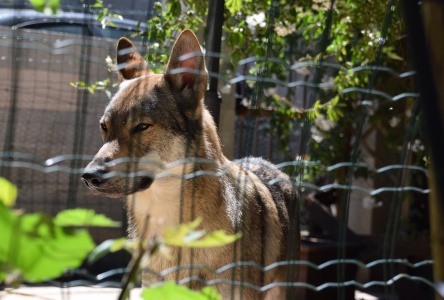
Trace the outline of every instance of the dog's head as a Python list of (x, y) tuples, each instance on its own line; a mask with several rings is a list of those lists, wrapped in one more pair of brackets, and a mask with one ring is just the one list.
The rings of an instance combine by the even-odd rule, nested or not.
[(120, 86), (118, 91), (107, 106), (100, 122), (100, 128), (104, 144), (86, 168), (81, 178), (94, 194), (101, 194), (111, 197), (120, 197), (150, 188), (156, 174), (161, 171), (163, 165), (179, 160), (192, 155), (198, 137), (196, 135), (201, 131), (203, 106), (202, 99), (207, 86), (207, 74), (201, 48), (195, 35), (188, 29), (180, 34), (174, 45), (164, 74), (155, 74), (149, 70), (147, 64), (130, 40), (121, 37), (117, 46), (117, 63)]

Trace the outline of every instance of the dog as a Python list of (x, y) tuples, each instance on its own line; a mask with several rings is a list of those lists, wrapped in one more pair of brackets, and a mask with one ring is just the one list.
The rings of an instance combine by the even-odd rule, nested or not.
[[(296, 198), (290, 178), (269, 162), (259, 158), (248, 158), (233, 162), (224, 157), (214, 121), (203, 102), (208, 76), (200, 44), (192, 31), (186, 30), (179, 35), (174, 44), (164, 74), (156, 74), (149, 70), (147, 63), (129, 39), (121, 38), (117, 45), (117, 58), (119, 89), (108, 104), (100, 121), (100, 129), (104, 144), (85, 169), (82, 179), (91, 192), (114, 198), (124, 198), (128, 213), (129, 235), (135, 239), (149, 239), (155, 236), (162, 236), (166, 228), (201, 217), (202, 221), (199, 228), (208, 232), (222, 229), (231, 234), (242, 231), (242, 237), (233, 244), (212, 248), (171, 248), (171, 260), (161, 255), (152, 257), (143, 276), (144, 284), (153, 280), (173, 280), (188, 284), (192, 289), (200, 289), (206, 284), (212, 284), (225, 299), (280, 299), (285, 297), (285, 287), (278, 286), (262, 291), (258, 290), (265, 285), (287, 281), (288, 273), (286, 267), (278, 266), (265, 271), (250, 264), (238, 265), (217, 272), (213, 271), (234, 262), (252, 262), (263, 267), (288, 259), (297, 259), (298, 248), (288, 254), (289, 211)], [(147, 273), (160, 272), (172, 267), (195, 265), (206, 267), (185, 268), (156, 276)], [(297, 244), (300, 235), (297, 229), (292, 239)]]

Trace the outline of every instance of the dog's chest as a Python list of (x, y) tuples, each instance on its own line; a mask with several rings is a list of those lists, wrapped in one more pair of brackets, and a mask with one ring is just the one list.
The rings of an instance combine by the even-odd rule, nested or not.
[(128, 197), (128, 206), (130, 217), (133, 234), (136, 238), (144, 237), (146, 239), (155, 236), (162, 236), (166, 228), (178, 225), (179, 221), (181, 197), (181, 181), (173, 178), (163, 180), (155, 181), (150, 188), (144, 191), (133, 194)]

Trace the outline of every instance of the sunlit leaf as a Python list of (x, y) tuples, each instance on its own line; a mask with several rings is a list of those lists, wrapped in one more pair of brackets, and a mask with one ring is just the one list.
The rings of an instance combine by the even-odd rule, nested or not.
[(96, 2), (90, 7), (97, 8), (102, 8), (103, 6), (103, 0), (96, 0)]
[(188, 233), (196, 228), (201, 224), (202, 220), (202, 218), (197, 218), (197, 219), (189, 223), (187, 223), (181, 224), (175, 227), (169, 228), (167, 229), (164, 237), (166, 241), (174, 241), (174, 239), (183, 240)]
[(181, 5), (179, 1), (169, 1), (167, 5), (168, 12), (174, 17), (179, 17), (181, 13), (182, 10)]
[(48, 5), (50, 9), (53, 14), (56, 14), (59, 8), (60, 4), (60, 0), (48, 0), (49, 5)]
[(391, 52), (392, 53), (388, 53), (388, 57), (395, 60), (403, 61), (404, 59), (402, 57), (395, 53)]
[[(127, 249), (129, 241), (129, 240), (125, 238), (122, 238), (113, 240), (111, 241), (113, 242), (110, 246), (109, 251), (111, 252), (115, 252), (123, 249)], [(133, 242), (131, 241), (131, 243), (135, 243)]]
[(0, 202), (2, 202), (7, 206), (9, 207), (14, 205), (18, 192), (16, 186), (7, 180), (7, 179), (0, 177)]
[(239, 233), (232, 235), (220, 230), (208, 233), (202, 230), (195, 230), (200, 224), (202, 220), (201, 218), (198, 218), (192, 222), (183, 224), (176, 227), (167, 229), (164, 236), (164, 242), (168, 245), (174, 246), (189, 247), (216, 247), (221, 246), (232, 243), (241, 237), (241, 234)]
[(60, 4), (60, 0), (29, 0), (30, 4), (32, 5), (34, 9), (40, 12), (56, 14), (59, 8)]
[(225, 0), (225, 5), (228, 10), (229, 10), (231, 14), (234, 14), (242, 9), (242, 0), (227, 0), (226, 2)]
[(43, 12), (45, 8), (46, 0), (29, 0), (30, 4), (32, 5), (34, 9), (40, 12)]
[[(16, 215), (10, 211), (7, 211), (4, 206), (0, 206), (0, 241), (0, 264), (7, 263), (16, 270), (20, 271), (24, 280), (31, 282), (40, 282), (56, 278), (62, 275), (65, 270), (78, 267), (82, 262), (86, 256), (94, 247), (94, 242), (86, 229), (77, 230), (64, 228), (56, 225), (48, 215), (39, 213), (34, 214)], [(5, 276), (6, 273), (0, 273), (0, 276)]]
[(232, 243), (241, 237), (242, 236), (241, 232), (233, 235), (229, 234), (222, 230), (217, 230), (219, 231), (214, 231), (207, 234), (202, 238), (201, 239), (187, 242), (186, 242), (181, 246), (188, 247), (196, 247), (200, 248), (209, 247), (216, 247), (226, 245)]
[(177, 300), (218, 300), (222, 299), (220, 295), (216, 292), (214, 288), (210, 287), (206, 287), (199, 291), (195, 291), (191, 290), (186, 287), (178, 285), (172, 282), (169, 282), (161, 286), (146, 288), (143, 289), (141, 294), (142, 298), (148, 300), (148, 299)]
[(94, 210), (77, 208), (78, 209), (71, 209), (62, 211), (58, 213), (54, 219), (54, 223), (59, 226), (82, 227), (92, 226), (93, 227), (120, 227), (120, 222), (114, 221), (102, 214), (96, 214)]

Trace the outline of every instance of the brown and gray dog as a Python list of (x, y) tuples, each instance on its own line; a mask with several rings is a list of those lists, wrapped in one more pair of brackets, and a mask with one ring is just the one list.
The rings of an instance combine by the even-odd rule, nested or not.
[[(132, 238), (146, 238), (162, 235), (166, 228), (202, 217), (201, 229), (208, 231), (223, 229), (229, 233), (242, 232), (242, 238), (233, 244), (221, 247), (194, 249), (172, 249), (172, 260), (158, 254), (150, 260), (148, 268), (158, 273), (174, 266), (201, 265), (208, 267), (182, 270), (154, 279), (174, 280), (192, 277), (201, 279), (188, 282), (192, 288), (199, 289), (206, 283), (213, 284), (225, 299), (281, 299), (285, 297), (285, 287), (275, 287), (262, 292), (250, 287), (243, 286), (243, 282), (260, 287), (273, 283), (284, 282), (288, 279), (285, 267), (277, 267), (264, 272), (253, 266), (237, 266), (216, 274), (212, 271), (233, 262), (244, 261), (266, 266), (279, 261), (297, 258), (298, 249), (288, 255), (287, 245), (289, 222), (288, 212), (293, 190), (289, 177), (280, 171), (272, 164), (259, 158), (250, 158), (234, 162), (229, 161), (223, 154), (214, 121), (203, 103), (204, 92), (207, 88), (207, 73), (201, 48), (195, 35), (189, 30), (185, 30), (177, 38), (164, 74), (155, 74), (148, 69), (147, 64), (130, 40), (121, 37), (117, 47), (117, 60), (120, 85), (118, 91), (107, 106), (99, 124), (104, 144), (85, 170), (82, 179), (92, 192), (114, 198), (125, 198), (128, 210), (130, 234)], [(298, 234), (291, 238), (297, 243)], [(149, 276), (143, 276), (149, 281)]]

